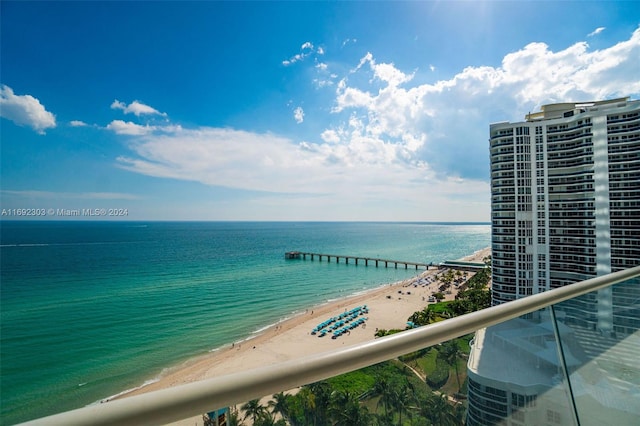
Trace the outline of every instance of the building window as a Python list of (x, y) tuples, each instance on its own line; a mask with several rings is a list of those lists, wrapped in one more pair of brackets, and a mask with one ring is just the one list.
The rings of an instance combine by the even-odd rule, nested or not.
[(547, 420), (548, 422), (557, 423), (561, 423), (561, 420), (560, 413), (552, 410), (547, 410)]

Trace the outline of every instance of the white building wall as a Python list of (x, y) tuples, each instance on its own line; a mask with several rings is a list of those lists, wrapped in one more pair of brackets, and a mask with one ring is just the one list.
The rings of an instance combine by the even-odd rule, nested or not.
[[(530, 121), (518, 123), (499, 123), (490, 126), (490, 140), (492, 203), (493, 294), (494, 305), (525, 296), (522, 286), (532, 276), (534, 292), (546, 291), (551, 288), (637, 265), (640, 260), (640, 101), (619, 100), (589, 103), (544, 106), (542, 112), (529, 115)], [(516, 373), (529, 365), (516, 355), (496, 365), (495, 360), (486, 361), (501, 354), (484, 332), (478, 332), (469, 362), (469, 376), (474, 382), (474, 388), (469, 388), (469, 425), (503, 424), (491, 419), (497, 405), (505, 404), (510, 417), (504, 424), (547, 424), (556, 423), (548, 417), (561, 407), (553, 407), (556, 395), (540, 390), (546, 387), (553, 389), (558, 378), (551, 374), (532, 385), (525, 380), (520, 383)], [(566, 313), (586, 321), (587, 333), (591, 326), (613, 340), (617, 333), (638, 329), (614, 317), (615, 303), (636, 303), (640, 289), (622, 289), (633, 295), (617, 294), (610, 288), (598, 293), (597, 297), (571, 305)], [(518, 128), (529, 128), (531, 184), (529, 195), (518, 173), (522, 168), (523, 153), (518, 150)], [(511, 418), (515, 411), (509, 395), (515, 392), (527, 395), (543, 392), (547, 397), (535, 398), (540, 403)], [(530, 211), (522, 208), (523, 196), (532, 196)], [(492, 392), (504, 392), (508, 399), (501, 397), (491, 400)], [(505, 368), (511, 361), (514, 374), (505, 374)], [(527, 234), (527, 222), (533, 230), (533, 242)], [(482, 397), (474, 397), (474, 389), (482, 390)], [(528, 254), (534, 255), (532, 265), (525, 259)], [(572, 424), (571, 419), (563, 419), (563, 424)]]

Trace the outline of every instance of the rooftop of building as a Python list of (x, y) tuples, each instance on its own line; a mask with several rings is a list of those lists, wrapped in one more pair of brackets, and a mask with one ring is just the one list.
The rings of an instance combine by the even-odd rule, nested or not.
[(599, 109), (599, 108), (622, 107), (626, 106), (629, 101), (630, 97), (623, 97), (621, 98), (611, 99), (609, 100), (567, 103), (558, 103), (543, 105), (540, 112), (530, 113), (525, 116), (525, 120), (530, 122), (535, 121), (545, 120), (570, 117), (577, 114)]

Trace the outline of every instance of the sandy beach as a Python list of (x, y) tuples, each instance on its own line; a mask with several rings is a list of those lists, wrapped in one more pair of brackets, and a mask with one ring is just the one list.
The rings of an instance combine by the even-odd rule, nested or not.
[[(300, 315), (267, 329), (261, 334), (250, 340), (235, 343), (219, 350), (190, 361), (181, 366), (174, 368), (158, 381), (123, 396), (124, 397), (232, 373), (247, 370), (341, 347), (373, 340), (376, 329), (405, 329), (408, 316), (428, 306), (428, 296), (438, 291), (438, 283), (433, 280), (440, 271), (435, 267), (418, 274), (413, 278), (384, 286), (368, 292), (323, 305), (310, 308)], [(351, 330), (349, 334), (333, 339), (328, 335), (321, 338), (311, 334), (312, 329), (322, 321), (351, 309), (366, 304), (368, 309), (366, 325)], [(478, 262), (490, 254), (490, 248), (486, 248), (459, 260)], [(202, 424), (202, 418), (193, 418), (175, 424)], [(450, 294), (446, 294), (445, 300), (455, 299), (455, 290)], [(432, 281), (428, 286), (425, 281)]]

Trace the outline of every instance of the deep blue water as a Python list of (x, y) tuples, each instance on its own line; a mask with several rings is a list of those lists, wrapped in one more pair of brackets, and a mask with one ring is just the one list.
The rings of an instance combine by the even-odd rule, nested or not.
[(0, 342), (1, 352), (1, 423), (10, 424), (90, 404), (158, 377), (164, 369), (211, 350), (251, 336), (254, 332), (314, 305), (415, 275), (417, 271), (284, 259), (285, 251), (296, 250), (377, 257), (429, 263), (459, 258), (490, 245), (490, 224), (263, 222), (50, 222), (2, 221), (0, 230), (1, 278)]

